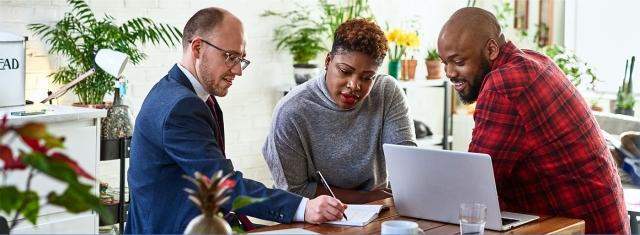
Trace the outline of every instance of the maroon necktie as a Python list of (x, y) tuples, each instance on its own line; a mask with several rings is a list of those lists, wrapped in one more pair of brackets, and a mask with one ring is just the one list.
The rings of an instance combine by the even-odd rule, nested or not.
[(224, 137), (224, 123), (223, 119), (222, 112), (214, 96), (209, 96), (209, 97), (206, 102), (214, 118), (215, 132), (216, 136), (216, 140), (220, 147), (221, 151), (226, 158), (225, 148)]
[[(220, 146), (222, 152), (226, 159), (224, 136), (224, 125), (222, 112), (214, 96), (209, 96), (206, 103), (213, 115), (216, 135), (216, 140)], [(241, 214), (237, 214), (237, 217), (240, 221), (245, 231), (249, 231), (255, 229), (255, 225), (246, 217), (246, 215)]]

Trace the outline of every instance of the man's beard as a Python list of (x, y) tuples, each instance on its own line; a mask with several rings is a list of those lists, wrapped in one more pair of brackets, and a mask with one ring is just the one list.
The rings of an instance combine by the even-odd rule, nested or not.
[(470, 104), (476, 102), (480, 92), (483, 81), (485, 76), (489, 73), (490, 69), (488, 61), (487, 61), (483, 59), (481, 64), (480, 67), (481, 69), (479, 74), (473, 79), (473, 84), (467, 83), (471, 85), (469, 88), (469, 93), (465, 95), (464, 93), (458, 92), (458, 95), (461, 101), (465, 104)]
[(212, 72), (211, 73), (213, 63), (208, 60), (205, 56), (200, 64), (200, 65), (196, 70), (197, 75), (200, 80), (201, 84), (205, 90), (208, 94), (220, 97), (226, 96), (228, 92), (228, 88), (226, 89), (223, 87), (218, 86), (222, 79), (223, 81), (225, 77), (231, 75), (230, 69), (219, 77), (215, 77), (211, 76)]

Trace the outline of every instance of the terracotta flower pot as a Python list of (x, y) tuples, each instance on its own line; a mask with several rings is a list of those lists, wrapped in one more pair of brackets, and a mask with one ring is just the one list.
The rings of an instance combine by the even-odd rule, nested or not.
[(108, 109), (112, 107), (112, 103), (111, 101), (107, 101), (100, 104), (87, 104), (77, 103), (73, 103), (72, 106), (77, 107), (89, 108), (102, 109)]
[(432, 79), (438, 79), (442, 78), (442, 65), (440, 61), (438, 60), (426, 60), (427, 72), (427, 79), (431, 80)]
[(401, 80), (413, 80), (415, 77), (415, 72), (417, 65), (417, 60), (413, 59), (409, 59), (411, 60), (403, 60), (401, 61), (402, 67), (401, 71), (402, 73)]

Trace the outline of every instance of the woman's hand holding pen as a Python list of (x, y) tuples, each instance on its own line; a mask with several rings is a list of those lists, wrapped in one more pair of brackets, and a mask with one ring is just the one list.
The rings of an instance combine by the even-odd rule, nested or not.
[(316, 224), (342, 219), (344, 210), (346, 211), (347, 205), (342, 203), (341, 201), (330, 196), (322, 195), (308, 201), (305, 210), (305, 222)]

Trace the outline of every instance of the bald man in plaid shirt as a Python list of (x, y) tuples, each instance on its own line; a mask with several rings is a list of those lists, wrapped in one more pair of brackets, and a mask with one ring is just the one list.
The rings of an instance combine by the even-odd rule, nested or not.
[(477, 102), (474, 116), (475, 126), (469, 151), (489, 154), (492, 158), (500, 203), (503, 210), (562, 216), (586, 220), (586, 233), (629, 234), (629, 223), (623, 198), (622, 188), (612, 159), (598, 126), (585, 101), (559, 68), (549, 58), (534, 51), (518, 49), (513, 43), (505, 40), (495, 16), (479, 8), (464, 8), (454, 13), (442, 28), (438, 40), (438, 50), (445, 66), (445, 70), (461, 100), (466, 103)]

